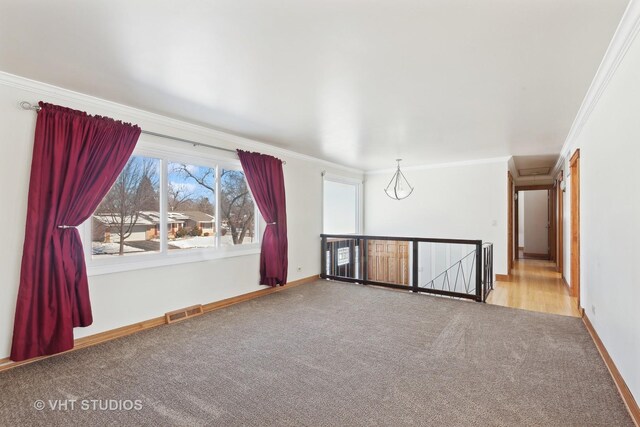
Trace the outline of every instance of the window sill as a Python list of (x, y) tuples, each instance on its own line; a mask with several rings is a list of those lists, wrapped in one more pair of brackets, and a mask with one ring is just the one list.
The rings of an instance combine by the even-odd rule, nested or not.
[(139, 254), (120, 257), (121, 256), (115, 256), (104, 259), (87, 259), (87, 273), (88, 277), (108, 274), (144, 269), (189, 263), (215, 260), (241, 256), (260, 254), (261, 248), (260, 242), (236, 247), (231, 246), (227, 247), (221, 247), (214, 249), (196, 249), (167, 254), (159, 253)]

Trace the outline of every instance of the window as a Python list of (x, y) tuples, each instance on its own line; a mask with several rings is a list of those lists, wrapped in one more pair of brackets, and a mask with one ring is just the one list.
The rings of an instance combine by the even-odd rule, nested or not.
[(198, 153), (197, 157), (186, 151), (177, 148), (170, 150), (140, 140), (137, 149), (91, 218), (84, 224), (83, 241), (91, 243), (85, 245), (88, 274), (99, 274), (178, 263), (196, 261), (259, 252), (259, 215), (238, 160), (221, 160), (209, 157), (210, 153)]
[(92, 256), (97, 257), (112, 255), (122, 255), (146, 252), (158, 252), (160, 248), (159, 231), (158, 227), (160, 206), (159, 197), (159, 175), (160, 159), (140, 156), (133, 156), (128, 162), (114, 184), (97, 209), (92, 218), (92, 233), (91, 244)]
[(198, 248), (214, 248), (216, 244), (216, 231), (214, 227), (215, 209), (215, 185), (216, 171), (214, 167), (199, 166), (185, 163), (169, 162), (168, 167), (168, 188), (167, 197), (168, 209), (167, 218), (168, 250), (184, 250)]
[(347, 178), (327, 175), (325, 174), (323, 182), (323, 229), (324, 233), (333, 234), (356, 234), (361, 232), (361, 202), (362, 182)]
[(256, 208), (243, 172), (239, 170), (227, 169), (222, 169), (220, 177), (221, 198), (220, 196), (221, 238), (220, 240), (222, 245), (238, 245), (254, 243), (256, 241), (255, 228), (255, 224)]

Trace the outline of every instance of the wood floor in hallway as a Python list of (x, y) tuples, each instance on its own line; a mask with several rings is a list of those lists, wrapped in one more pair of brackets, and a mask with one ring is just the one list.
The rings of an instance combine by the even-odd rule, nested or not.
[(575, 298), (569, 295), (569, 291), (564, 284), (560, 273), (555, 271), (555, 264), (549, 261), (526, 259), (519, 259), (514, 264), (511, 281), (497, 281), (494, 285), (494, 289), (487, 298), (487, 303), (497, 305), (533, 311), (579, 317), (580, 315)]

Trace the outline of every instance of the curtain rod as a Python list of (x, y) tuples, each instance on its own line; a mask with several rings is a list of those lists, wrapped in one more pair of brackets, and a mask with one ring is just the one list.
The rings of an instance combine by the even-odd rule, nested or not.
[[(191, 140), (176, 137), (150, 131), (142, 130), (141, 133), (149, 135), (182, 142), (190, 144), (194, 146), (199, 146), (223, 151), (233, 153), (237, 155), (236, 150), (226, 148), (207, 144)], [(34, 105), (27, 101), (20, 102), (20, 107), (25, 110), (32, 110), (37, 112), (40, 111), (41, 107), (37, 105)], [(282, 161), (282, 165), (286, 165), (286, 161)]]

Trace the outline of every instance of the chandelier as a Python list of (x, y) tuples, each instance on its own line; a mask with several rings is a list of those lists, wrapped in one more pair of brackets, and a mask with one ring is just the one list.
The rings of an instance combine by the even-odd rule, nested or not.
[(408, 181), (400, 169), (400, 161), (403, 159), (396, 159), (397, 165), (397, 169), (384, 191), (391, 198), (397, 200), (401, 200), (407, 198), (413, 192), (414, 188), (410, 185)]

